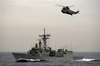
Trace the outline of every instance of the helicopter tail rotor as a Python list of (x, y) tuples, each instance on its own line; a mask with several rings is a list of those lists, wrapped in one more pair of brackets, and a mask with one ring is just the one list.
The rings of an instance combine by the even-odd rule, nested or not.
[(80, 10), (79, 9), (77, 10), (78, 14), (80, 14)]

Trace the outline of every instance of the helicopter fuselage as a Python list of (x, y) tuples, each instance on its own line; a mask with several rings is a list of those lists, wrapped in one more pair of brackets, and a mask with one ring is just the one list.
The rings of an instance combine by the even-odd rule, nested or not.
[(67, 7), (63, 7), (61, 11), (62, 13), (71, 15), (79, 13), (79, 11), (76, 12), (69, 9), (71, 8)]

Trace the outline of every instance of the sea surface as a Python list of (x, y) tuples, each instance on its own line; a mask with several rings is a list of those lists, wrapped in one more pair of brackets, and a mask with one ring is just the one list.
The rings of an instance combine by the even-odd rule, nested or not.
[[(100, 66), (100, 52), (74, 52), (74, 56), (84, 56), (84, 59), (80, 60), (72, 61), (41, 61), (27, 62), (16, 62), (16, 61), (11, 52), (0, 52), (0, 66)], [(94, 61), (91, 61), (92, 60)]]

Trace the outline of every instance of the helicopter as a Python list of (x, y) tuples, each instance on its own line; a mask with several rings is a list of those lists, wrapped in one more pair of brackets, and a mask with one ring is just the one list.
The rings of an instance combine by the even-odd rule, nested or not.
[(79, 10), (75, 12), (75, 11), (70, 10), (70, 8), (68, 8), (73, 6), (75, 5), (68, 6), (64, 6), (56, 4), (56, 6), (58, 6), (63, 7), (61, 11), (63, 14), (68, 14), (72, 16), (74, 15), (72, 14), (78, 14), (79, 12)]

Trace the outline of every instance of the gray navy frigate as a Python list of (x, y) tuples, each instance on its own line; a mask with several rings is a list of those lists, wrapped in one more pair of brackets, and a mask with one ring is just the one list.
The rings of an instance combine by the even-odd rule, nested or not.
[(44, 30), (44, 34), (43, 35), (39, 35), (39, 37), (43, 38), (40, 40), (39, 41), (39, 42), (35, 44), (35, 47), (32, 47), (31, 50), (30, 50), (26, 53), (16, 53), (12, 52), (13, 56), (15, 57), (16, 61), (32, 61), (37, 60), (35, 61), (48, 60), (78, 60), (83, 59), (83, 56), (73, 56), (73, 51), (69, 51), (68, 49), (58, 49), (57, 51), (52, 49), (52, 48), (47, 46), (47, 39), (49, 39), (50, 34), (45, 34), (45, 28)]

